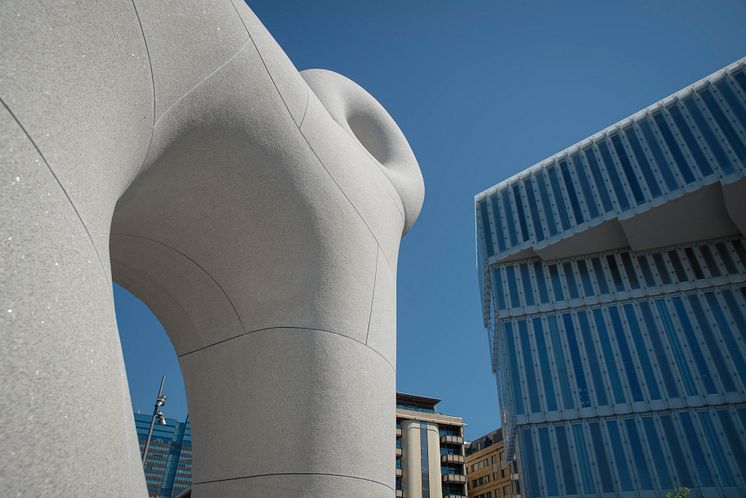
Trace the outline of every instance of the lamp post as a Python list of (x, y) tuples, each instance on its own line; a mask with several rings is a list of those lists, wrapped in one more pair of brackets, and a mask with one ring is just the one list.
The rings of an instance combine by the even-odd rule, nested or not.
[(165, 376), (163, 376), (161, 380), (160, 385), (156, 399), (147, 437), (142, 456), (143, 466), (145, 469), (145, 464), (148, 453), (155, 421), (158, 420), (159, 424), (164, 425), (166, 424), (165, 415), (159, 409), (165, 404), (167, 397), (163, 392), (163, 389), (165, 381)]

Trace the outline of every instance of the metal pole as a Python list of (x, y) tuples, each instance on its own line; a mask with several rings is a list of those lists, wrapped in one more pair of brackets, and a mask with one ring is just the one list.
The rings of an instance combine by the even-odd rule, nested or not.
[(161, 380), (159, 389), (154, 408), (153, 415), (152, 415), (146, 442), (144, 446), (142, 457), (143, 467), (145, 467), (145, 463), (148, 453), (150, 444), (155, 421), (159, 409), (164, 403), (162, 398), (163, 394), (163, 390), (165, 379), (164, 375)]

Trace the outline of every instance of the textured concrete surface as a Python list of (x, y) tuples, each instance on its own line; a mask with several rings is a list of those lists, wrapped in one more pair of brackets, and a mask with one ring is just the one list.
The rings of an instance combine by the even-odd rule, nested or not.
[(108, 1), (78, 3), (5, 1), (0, 6), (0, 361), (0, 485), (5, 495), (48, 496), (146, 496), (112, 301), (112, 278), (143, 299), (163, 323), (181, 360), (194, 432), (194, 496), (394, 496), (394, 474), (396, 265), (400, 239), (417, 218), (425, 195), (420, 170), (404, 135), (373, 97), (345, 77), (321, 69), (299, 73), (257, 18), (240, 0)]

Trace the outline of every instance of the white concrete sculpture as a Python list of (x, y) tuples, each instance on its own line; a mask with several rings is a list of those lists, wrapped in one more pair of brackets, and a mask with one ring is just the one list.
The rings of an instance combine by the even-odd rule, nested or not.
[(418, 216), (425, 191), (417, 162), (404, 136), (383, 108), (355, 83), (327, 70), (298, 71), (242, 0), (93, 0), (75, 3), (8, 0), (0, 3), (0, 227), (0, 450), (0, 489), (4, 496), (146, 496), (112, 301), (112, 280), (121, 283), (148, 304), (165, 326), (179, 356), (185, 380), (194, 435), (193, 490), (195, 496), (275, 496), (363, 497), (394, 496), (395, 344), (395, 276), (400, 239)]

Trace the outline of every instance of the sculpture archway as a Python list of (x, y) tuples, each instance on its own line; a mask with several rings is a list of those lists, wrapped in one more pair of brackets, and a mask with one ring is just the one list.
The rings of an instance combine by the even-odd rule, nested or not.
[[(143, 2), (139, 0), (70, 7), (51, 4), (44, 10), (20, 1), (0, 5), (1, 33), (0, 131), (4, 185), (0, 214), (6, 248), (2, 265), (2, 374), (1, 447), (14, 449), (0, 465), (4, 490), (81, 496), (95, 490), (129, 497), (145, 494), (112, 304), (111, 278), (138, 295), (161, 319), (181, 359), (194, 433), (194, 493), (198, 496), (327, 496), (392, 496), (395, 369), (395, 274), (400, 237), (415, 221), (423, 199), (423, 183), (415, 158), (397, 126), (377, 102), (354, 83), (329, 71), (298, 72), (250, 10), (240, 1)], [(34, 426), (17, 431), (19, 420)]]

